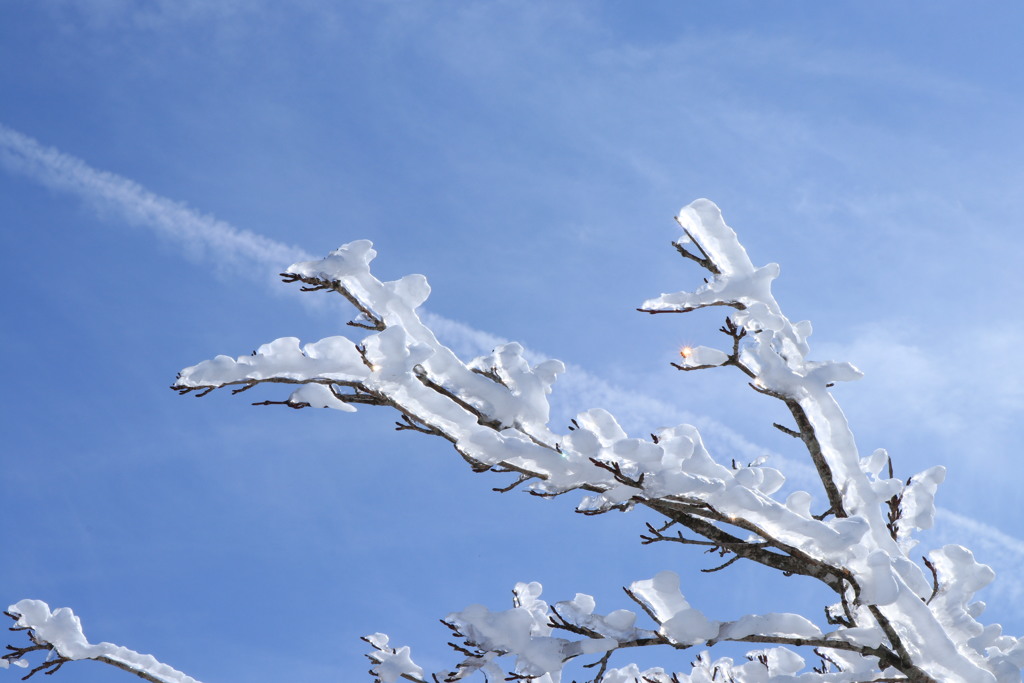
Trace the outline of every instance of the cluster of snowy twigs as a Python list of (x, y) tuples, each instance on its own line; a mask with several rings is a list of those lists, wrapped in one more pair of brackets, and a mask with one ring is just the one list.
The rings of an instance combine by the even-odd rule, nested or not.
[[(931, 681), (976, 683), (1021, 681), (1024, 643), (976, 620), (985, 606), (971, 599), (994, 575), (961, 546), (945, 546), (917, 562), (915, 533), (932, 525), (935, 493), (945, 471), (936, 467), (904, 480), (894, 478), (887, 454), (881, 450), (860, 458), (848, 425), (828, 388), (861, 375), (850, 363), (808, 361), (809, 322), (790, 323), (770, 292), (779, 266), (754, 267), (715, 203), (700, 199), (679, 212), (683, 235), (673, 246), (708, 272), (697, 291), (666, 294), (644, 302), (639, 310), (656, 314), (725, 306), (725, 350), (703, 347), (683, 349), (679, 371), (729, 366), (742, 373), (754, 391), (782, 402), (794, 418), (792, 426), (775, 426), (804, 444), (820, 480), (821, 492), (796, 491), (780, 500), (783, 474), (759, 461), (746, 466), (725, 466), (708, 452), (694, 426), (664, 428), (646, 439), (628, 437), (610, 413), (597, 408), (578, 415), (564, 434), (550, 428), (548, 396), (564, 365), (551, 359), (532, 366), (513, 342), (466, 363), (441, 344), (416, 313), (430, 292), (425, 278), (417, 274), (382, 283), (369, 270), (376, 253), (368, 241), (351, 242), (319, 261), (294, 264), (282, 277), (309, 290), (342, 294), (360, 313), (349, 325), (365, 331), (357, 342), (339, 335), (304, 345), (294, 338), (277, 339), (240, 358), (220, 356), (181, 371), (173, 389), (202, 396), (227, 386), (236, 394), (266, 382), (294, 385), (287, 399), (263, 403), (354, 411), (357, 405), (388, 406), (398, 412), (397, 428), (446, 438), (474, 470), (513, 474), (508, 490), (520, 487), (539, 497), (584, 491), (578, 510), (588, 515), (643, 506), (662, 516), (662, 524), (649, 525), (644, 543), (671, 542), (714, 549), (731, 563), (743, 559), (822, 582), (835, 596), (820, 625), (799, 614), (755, 614), (720, 622), (692, 607), (681, 592), (677, 575), (667, 570), (625, 589), (637, 609), (598, 613), (592, 597), (581, 594), (552, 606), (540, 599), (540, 584), (517, 584), (513, 608), (496, 613), (476, 604), (446, 617), (460, 659), (449, 671), (429, 674), (415, 664), (407, 647), (393, 647), (383, 633), (367, 637), (377, 681), (453, 682), (479, 672), (489, 679), (558, 683), (565, 663), (582, 657), (602, 683)], [(156, 681), (191, 681), (179, 672), (150, 670), (110, 644), (88, 645), (69, 609), (63, 617), (77, 628), (48, 628), (61, 611), (50, 612), (43, 603), (24, 601), (9, 608), (18, 628), (28, 631), (34, 647), (15, 649), (3, 661), (19, 660), (31, 649), (51, 649), (61, 662), (102, 656), (131, 664)], [(700, 650), (687, 671), (611, 664), (615, 652), (640, 647)], [(711, 657), (709, 648), (725, 640), (757, 644), (743, 662)]]

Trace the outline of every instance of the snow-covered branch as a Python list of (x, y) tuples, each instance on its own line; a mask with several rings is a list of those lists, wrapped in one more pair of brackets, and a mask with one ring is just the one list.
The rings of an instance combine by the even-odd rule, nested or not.
[(48, 653), (44, 661), (28, 671), (23, 680), (30, 678), (36, 673), (53, 674), (66, 663), (78, 660), (94, 660), (125, 671), (151, 683), (200, 683), (197, 680), (157, 660), (153, 656), (139, 653), (124, 647), (105, 642), (93, 644), (86, 639), (79, 619), (70, 608), (61, 608), (51, 611), (47, 603), (37, 600), (23, 600), (8, 608), (5, 614), (15, 621), (10, 631), (25, 632), (30, 642), (29, 646), (7, 646), (8, 652), (0, 660), (0, 668), (7, 668), (12, 665), (27, 669), (30, 665), (24, 657), (30, 653), (40, 651)]
[[(838, 595), (829, 642), (853, 643), (872, 659), (874, 671), (891, 667), (912, 680), (993, 680), (1016, 646), (1014, 639), (980, 649), (972, 641), (981, 628), (963, 601), (954, 605), (937, 597), (985, 571), (964, 559), (940, 581), (910, 558), (916, 532), (931, 525), (934, 492), (944, 473), (936, 467), (905, 482), (879, 474), (888, 460), (883, 450), (861, 459), (846, 420), (828, 389), (835, 383), (862, 376), (850, 363), (808, 360), (809, 322), (790, 323), (771, 292), (778, 265), (755, 267), (712, 201), (698, 200), (679, 213), (683, 237), (674, 244), (679, 253), (706, 269), (710, 277), (696, 291), (665, 294), (643, 303), (639, 310), (655, 314), (719, 307), (734, 309), (721, 328), (730, 341), (726, 350), (703, 347), (685, 349), (675, 367), (685, 371), (730, 366), (742, 371), (755, 391), (783, 402), (794, 418), (794, 427), (777, 426), (803, 442), (818, 473), (827, 506), (813, 514), (814, 494), (798, 490), (781, 501), (773, 496), (783, 484), (783, 474), (759, 461), (744, 467), (725, 467), (707, 451), (696, 428), (686, 425), (660, 429), (648, 440), (628, 437), (611, 414), (597, 407), (576, 417), (566, 432), (550, 427), (547, 396), (563, 365), (553, 360), (530, 367), (519, 344), (504, 345), (489, 355), (464, 362), (440, 343), (415, 312), (430, 292), (422, 275), (382, 283), (369, 272), (375, 253), (366, 241), (347, 244), (321, 261), (295, 264), (283, 276), (310, 289), (339, 292), (360, 311), (354, 324), (372, 332), (356, 342), (337, 336), (303, 347), (291, 337), (270, 343), (246, 358), (219, 357), (184, 370), (173, 387), (182, 393), (275, 382), (303, 384), (284, 403), (352, 410), (355, 403), (391, 406), (400, 413), (400, 427), (445, 437), (475, 469), (519, 473), (517, 484), (537, 495), (558, 495), (577, 488), (587, 492), (577, 509), (588, 515), (646, 505), (728, 557), (723, 568), (739, 557), (822, 581)], [(958, 635), (950, 632), (949, 622), (974, 624)], [(779, 635), (764, 632), (759, 642), (782, 642)], [(736, 638), (708, 632), (706, 642)], [(823, 644), (801, 634), (801, 643)]]
[[(368, 240), (348, 243), (321, 260), (293, 264), (281, 277), (305, 290), (338, 293), (356, 308), (357, 339), (337, 335), (304, 345), (292, 336), (274, 340), (241, 357), (218, 356), (181, 371), (172, 389), (201, 397), (224, 387), (238, 394), (260, 385), (294, 386), (286, 398), (256, 403), (355, 411), (359, 405), (387, 407), (397, 412), (396, 428), (444, 438), (474, 470), (516, 474), (516, 480), (495, 490), (521, 489), (545, 497), (583, 491), (577, 511), (591, 515), (646, 506), (665, 520), (648, 526), (642, 542), (705, 546), (722, 556), (721, 571), (742, 559), (819, 581), (836, 594), (821, 625), (800, 614), (749, 615), (733, 620), (714, 620), (688, 604), (672, 571), (632, 584), (626, 592), (650, 623), (646, 629), (635, 625), (639, 614), (626, 610), (597, 615), (592, 597), (582, 595), (550, 607), (540, 599), (540, 584), (518, 584), (514, 608), (501, 613), (474, 605), (444, 620), (461, 644), (452, 644), (462, 659), (450, 672), (428, 675), (415, 664), (407, 647), (392, 647), (384, 634), (368, 636), (373, 675), (380, 681), (456, 681), (478, 672), (493, 680), (506, 675), (498, 660), (511, 660), (510, 678), (557, 683), (566, 662), (590, 657), (595, 681), (673, 683), (688, 681), (958, 681), (980, 683), (1019, 681), (1024, 661), (1024, 643), (976, 620), (985, 606), (972, 598), (993, 576), (964, 548), (949, 545), (919, 563), (912, 555), (918, 532), (932, 526), (935, 493), (945, 474), (941, 467), (899, 480), (884, 449), (863, 458), (830, 387), (862, 376), (851, 363), (809, 360), (810, 322), (791, 323), (771, 293), (778, 265), (755, 267), (714, 203), (701, 199), (682, 209), (677, 219), (684, 232), (674, 249), (708, 273), (697, 290), (662, 294), (638, 308), (654, 315), (717, 307), (730, 310), (721, 329), (728, 341), (724, 348), (686, 347), (673, 367), (685, 372), (732, 366), (755, 392), (783, 403), (795, 422), (775, 427), (802, 442), (819, 477), (820, 492), (796, 490), (781, 498), (784, 475), (761, 460), (739, 466), (730, 453), (711, 454), (692, 425), (658, 428), (649, 439), (630, 437), (611, 414), (599, 406), (577, 415), (565, 429), (550, 425), (549, 394), (565, 366), (557, 360), (529, 363), (520, 344), (505, 344), (480, 357), (463, 360), (440, 342), (416, 312), (431, 292), (424, 276), (410, 275), (389, 283), (378, 280), (369, 269), (376, 254)], [(773, 646), (748, 653), (746, 663), (699, 653), (689, 672), (610, 665), (612, 654), (638, 647), (710, 648), (723, 640)], [(786, 647), (812, 647), (821, 661), (808, 670), (803, 656)]]
[[(496, 681), (505, 677), (498, 658), (514, 657), (514, 677), (557, 681), (555, 674), (565, 662), (578, 658), (595, 660), (583, 666), (597, 668), (595, 680), (614, 680), (628, 669), (609, 669), (608, 663), (613, 652), (637, 647), (664, 646), (678, 651), (727, 641), (814, 647), (824, 663), (840, 657), (873, 668), (877, 659), (886, 655), (884, 648), (826, 634), (808, 620), (796, 614), (748, 615), (736, 621), (713, 622), (691, 606), (679, 590), (679, 576), (667, 570), (648, 580), (635, 582), (625, 591), (654, 625), (646, 629), (637, 626), (638, 613), (623, 608), (607, 614), (597, 614), (593, 597), (578, 593), (574, 599), (550, 606), (541, 599), (540, 583), (517, 583), (513, 609), (495, 613), (478, 604), (449, 615), (444, 621), (461, 644), (449, 644), (465, 658), (450, 673), (434, 675), (434, 680), (453, 683), (479, 671)], [(369, 657), (376, 665), (373, 672), (385, 683), (401, 677), (414, 681), (426, 681), (421, 668), (411, 660), (408, 649), (392, 650), (385, 636), (378, 634), (365, 639), (376, 649)], [(715, 667), (743, 677), (747, 668), (758, 674), (753, 680), (765, 680), (765, 674), (793, 675), (805, 666), (803, 658), (783, 646), (754, 652), (749, 659), (761, 665), (752, 667), (717, 661)], [(701, 681), (706, 658), (699, 655), (690, 674), (675, 674), (678, 681)]]

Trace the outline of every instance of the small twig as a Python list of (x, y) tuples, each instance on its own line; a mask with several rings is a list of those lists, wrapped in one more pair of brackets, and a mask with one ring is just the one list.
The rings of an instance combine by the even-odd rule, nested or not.
[[(44, 675), (51, 675), (55, 673), (66, 663), (73, 660), (58, 654), (56, 658), (45, 661), (41, 664), (29, 671), (29, 673), (21, 678), (22, 681), (27, 680), (37, 673), (44, 672)], [(52, 652), (57, 652), (53, 648)]]
[(379, 326), (364, 313), (360, 312), (358, 316), (352, 320), (346, 322), (346, 325), (358, 328), (372, 330), (377, 330)]
[(472, 658), (479, 658), (480, 655), (469, 650), (457, 644), (452, 642), (446, 643), (455, 650), (461, 654), (467, 657)]
[(844, 609), (842, 605), (827, 605), (824, 609), (826, 620), (827, 623), (831, 625), (840, 625), (849, 628), (853, 628), (856, 624), (848, 619), (845, 614), (840, 614), (834, 611), (834, 608)]
[(790, 436), (797, 439), (801, 438), (801, 434), (794, 430), (786, 427), (778, 423), (773, 423), (773, 427)]
[(587, 516), (595, 516), (605, 514), (614, 511), (630, 511), (633, 500), (597, 509), (583, 509), (577, 508), (574, 512)]
[(525, 475), (521, 475), (518, 479), (511, 484), (505, 487), (498, 487), (492, 488), (492, 491), (503, 493), (510, 491), (521, 484), (533, 478), (533, 477)]
[(831, 507), (819, 514), (812, 515), (813, 518), (819, 521), (823, 520), (830, 515), (833, 515), (836, 511)]
[(351, 400), (336, 392), (337, 387), (343, 386), (359, 390), (364, 387), (360, 382), (352, 380), (341, 380), (318, 377), (302, 379), (272, 376), (259, 379), (247, 378), (220, 384), (191, 386), (175, 384), (169, 388), (183, 395), (195, 392), (197, 397), (205, 396), (217, 389), (228, 387), (241, 387), (237, 389), (233, 389), (231, 393), (240, 393), (249, 389), (258, 384), (290, 384), (294, 385), (311, 384), (321, 384), (329, 387), (340, 400)]
[(428, 425), (422, 424), (410, 417), (409, 414), (403, 412), (401, 415), (403, 422), (395, 422), (395, 430), (400, 431), (407, 430), (414, 431), (430, 435), (440, 435), (441, 433), (436, 429)]
[[(690, 232), (684, 226), (683, 230), (692, 243), (700, 253), (700, 257), (690, 252), (678, 241), (674, 241), (672, 244), (681, 255), (689, 259), (694, 261), (715, 275), (721, 275), (721, 270)], [(682, 226), (678, 216), (674, 219)]]
[(496, 430), (500, 430), (503, 426), (499, 420), (489, 418), (484, 412), (472, 405), (448, 389), (430, 379), (425, 370), (422, 366), (417, 365), (413, 368), (413, 372), (417, 379), (425, 386), (448, 398), (465, 410), (477, 418), (478, 423)]
[(800, 436), (808, 451), (827, 496), (831, 509), (837, 517), (844, 518), (848, 516), (845, 507), (842, 495), (839, 491), (830, 465), (825, 457), (815, 431), (804, 409), (796, 399), (763, 386), (755, 381), (747, 384), (757, 392), (778, 399), (786, 405), (795, 420)]
[(738, 310), (746, 310), (745, 304), (737, 301), (731, 301), (729, 302), (714, 302), (676, 309), (656, 309), (636, 308), (637, 311), (651, 314), (674, 313), (686, 313), (705, 308), (720, 306), (724, 306), (734, 308)]
[(639, 599), (632, 591), (623, 586), (623, 590), (630, 599), (643, 609), (650, 619), (660, 626), (662, 625), (660, 621), (648, 605)]
[(740, 361), (740, 342), (747, 334), (747, 330), (743, 327), (738, 325), (727, 316), (724, 324), (719, 330), (729, 336), (733, 341), (733, 345), (732, 352), (727, 362), (722, 365), (731, 365), (739, 369), (750, 378), (755, 378), (756, 374)]
[(733, 543), (691, 539), (685, 538), (679, 530), (675, 536), (667, 536), (662, 532), (676, 522), (671, 520), (660, 529), (656, 528), (651, 523), (646, 523), (650, 536), (641, 534), (641, 544), (646, 545), (657, 542), (673, 542), (688, 545), (704, 546), (713, 549), (719, 549), (723, 551), (738, 547), (749, 548), (765, 548), (770, 545), (766, 542), (750, 542), (744, 541)]
[(496, 368), (493, 367), (487, 370), (483, 370), (478, 368), (471, 368), (472, 372), (483, 376), (507, 388), (507, 385), (498, 373)]
[(220, 387), (216, 386), (186, 387), (183, 387), (178, 385), (173, 385), (169, 388), (176, 391), (181, 395), (185, 395), (194, 392), (200, 392), (195, 394), (195, 397), (203, 397)]
[(931, 572), (933, 581), (933, 589), (931, 595), (925, 602), (928, 604), (935, 598), (939, 591), (939, 584), (936, 567), (934, 565), (927, 557), (922, 557), (925, 565)]
[(584, 664), (583, 668), (591, 668), (599, 666), (597, 673), (591, 683), (600, 683), (604, 680), (604, 676), (611, 656), (614, 652), (614, 650), (609, 650), (598, 660), (589, 664)]
[[(903, 513), (901, 505), (903, 496), (902, 491), (892, 496), (886, 503), (888, 510), (886, 526), (888, 529), (893, 540), (898, 540), (899, 522)], [(888, 474), (890, 479), (894, 478), (894, 472), (892, 458), (888, 457)], [(909, 478), (906, 485), (911, 483)]]
[(552, 499), (566, 494), (571, 492), (571, 489), (553, 492), (547, 491), (538, 491), (534, 489), (530, 489), (528, 493), (533, 496), (546, 499)]
[(705, 569), (699, 570), (703, 573), (711, 573), (716, 572), (722, 570), (726, 568), (740, 559), (741, 559), (741, 555), (735, 555), (723, 564), (716, 567)]
[(282, 401), (278, 401), (264, 400), (266, 401), (252, 403), (251, 405), (256, 406), (283, 405), (293, 409), (300, 409), (310, 407), (311, 404), (307, 402), (293, 402), (288, 400)]
[(627, 476), (623, 473), (619, 464), (614, 462), (610, 463), (594, 458), (590, 458), (590, 461), (596, 466), (613, 474), (617, 482), (636, 488), (642, 489), (645, 476), (645, 473), (641, 473), (639, 477), (635, 479)]
[(302, 282), (305, 286), (300, 288), (303, 292), (329, 290), (339, 293), (345, 297), (350, 303), (358, 309), (368, 322), (368, 324), (355, 324), (354, 326), (381, 331), (387, 328), (382, 319), (378, 316), (365, 304), (360, 301), (339, 282), (325, 279), (305, 276), (289, 272), (279, 274), (285, 283)]
[(683, 366), (673, 362), (669, 364), (678, 370), (683, 371), (690, 371), (722, 367), (722, 365), (718, 365), (710, 364), (694, 366)]
[(571, 623), (560, 614), (555, 606), (551, 606), (550, 610), (554, 617), (549, 619), (549, 625), (554, 628), (564, 630), (593, 639), (600, 639), (604, 637), (601, 633), (591, 629)]

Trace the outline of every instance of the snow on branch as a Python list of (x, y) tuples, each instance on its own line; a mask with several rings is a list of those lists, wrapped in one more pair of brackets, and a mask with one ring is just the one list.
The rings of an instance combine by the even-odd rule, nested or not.
[[(333, 336), (306, 345), (291, 336), (274, 340), (240, 357), (219, 356), (180, 371), (173, 390), (202, 397), (222, 387), (239, 394), (260, 385), (292, 387), (284, 398), (255, 404), (354, 411), (360, 406), (384, 406), (397, 412), (396, 428), (444, 438), (476, 472), (514, 473), (516, 480), (495, 490), (521, 489), (542, 498), (583, 491), (577, 511), (589, 516), (644, 507), (664, 517), (660, 525), (649, 524), (641, 542), (703, 546), (724, 558), (717, 572), (742, 559), (821, 582), (836, 595), (820, 623), (798, 614), (749, 615), (733, 620), (715, 620), (691, 606), (680, 591), (678, 575), (667, 571), (625, 589), (650, 624), (637, 627), (638, 614), (625, 609), (596, 615), (593, 598), (583, 595), (550, 607), (540, 599), (540, 583), (517, 584), (513, 609), (496, 613), (476, 604), (445, 619), (462, 660), (449, 672), (426, 675), (405, 647), (393, 647), (382, 633), (367, 637), (373, 674), (381, 683), (455, 681), (480, 672), (485, 678), (559, 683), (565, 663), (587, 657), (596, 682), (619, 683), (874, 681), (1001, 683), (1021, 680), (1024, 643), (976, 620), (985, 606), (972, 598), (993, 576), (960, 546), (948, 546), (921, 560), (911, 555), (918, 532), (931, 527), (942, 467), (899, 480), (884, 450), (861, 458), (846, 419), (829, 389), (836, 383), (862, 376), (850, 363), (809, 359), (810, 322), (790, 322), (771, 292), (779, 265), (754, 266), (715, 203), (699, 199), (681, 210), (677, 220), (684, 232), (674, 249), (707, 272), (702, 287), (648, 299), (638, 310), (652, 314), (679, 313), (717, 306), (730, 312), (720, 330), (728, 340), (724, 348), (685, 348), (674, 367), (682, 372), (733, 367), (756, 393), (783, 402), (794, 423), (775, 427), (802, 443), (817, 473), (821, 491), (794, 491), (781, 499), (784, 474), (760, 460), (741, 466), (729, 453), (711, 454), (696, 428), (687, 424), (659, 428), (648, 439), (629, 436), (610, 413), (599, 406), (579, 414), (565, 427), (551, 426), (548, 397), (565, 366), (554, 359), (531, 365), (519, 343), (505, 344), (478, 358), (462, 359), (440, 342), (416, 312), (431, 291), (421, 274), (383, 283), (372, 274), (373, 246), (365, 239), (344, 245), (321, 260), (293, 264), (281, 277), (305, 290), (338, 293), (357, 309), (350, 324), (362, 337)], [(660, 647), (669, 651), (712, 646), (727, 640), (770, 646), (750, 652), (742, 664), (701, 651), (688, 672), (610, 665), (613, 654), (639, 647)], [(812, 647), (821, 662), (808, 669), (804, 657), (787, 647)]]
[[(870, 661), (873, 672), (891, 668), (909, 680), (992, 681), (1017, 644), (1006, 640), (978, 649), (977, 606), (968, 608), (961, 575), (972, 574), (966, 561), (953, 563), (941, 552), (923, 567), (908, 556), (916, 532), (931, 525), (934, 494), (943, 474), (940, 467), (903, 481), (882, 474), (878, 456), (860, 458), (849, 425), (828, 389), (836, 382), (858, 379), (862, 374), (849, 363), (810, 360), (810, 322), (790, 323), (770, 290), (780, 270), (776, 263), (756, 268), (713, 202), (699, 199), (679, 212), (683, 236), (673, 245), (681, 255), (704, 268), (709, 276), (699, 289), (662, 295), (644, 302), (639, 310), (653, 314), (685, 312), (710, 307), (733, 309), (721, 329), (730, 342), (725, 349), (685, 348), (677, 370), (737, 367), (757, 392), (785, 403), (795, 424), (778, 428), (803, 442), (819, 476), (827, 507), (813, 513), (815, 494), (797, 490), (781, 501), (773, 496), (784, 483), (784, 474), (760, 461), (745, 467), (725, 466), (706, 449), (697, 429), (686, 424), (657, 430), (648, 440), (628, 436), (609, 412), (597, 407), (578, 415), (564, 431), (550, 426), (548, 396), (564, 366), (556, 360), (530, 366), (517, 343), (499, 347), (490, 355), (464, 361), (440, 343), (416, 313), (430, 292), (425, 278), (414, 274), (393, 282), (380, 282), (369, 271), (375, 252), (366, 240), (345, 245), (320, 261), (297, 263), (282, 275), (286, 281), (343, 295), (359, 312), (352, 324), (370, 333), (356, 342), (337, 336), (302, 347), (289, 337), (260, 347), (252, 357), (220, 357), (183, 370), (173, 388), (202, 395), (221, 387), (248, 389), (263, 382), (303, 384), (283, 402), (294, 407), (319, 406), (351, 410), (358, 403), (389, 406), (400, 413), (399, 427), (447, 438), (476, 471), (516, 472), (520, 478), (500, 491), (520, 487), (538, 496), (553, 496), (577, 489), (585, 492), (577, 511), (590, 515), (644, 506), (667, 517), (666, 526), (644, 540), (707, 544), (728, 559), (718, 570), (741, 558), (819, 580), (833, 590), (839, 601), (829, 609), (828, 649), (843, 651), (822, 667), (861, 672), (853, 654)], [(555, 675), (572, 650), (542, 648), (547, 664), (505, 642), (484, 638), (480, 624), (464, 613), (448, 622), (479, 649), (459, 671), (489, 671), (497, 654), (517, 653), (517, 676)], [(692, 608), (684, 611), (696, 632), (675, 631), (673, 619), (660, 619), (658, 609), (647, 603), (660, 628), (644, 642), (691, 643), (736, 637), (736, 630), (722, 632)], [(764, 638), (781, 636), (752, 628), (743, 638)], [(662, 534), (669, 524), (697, 538)], [(381, 661), (398, 658), (383, 646), (375, 649)], [(765, 624), (756, 618), (735, 623)], [(949, 623), (968, 624), (955, 631)]]
[[(464, 658), (452, 671), (432, 676), (435, 681), (453, 683), (480, 671), (491, 679), (557, 681), (565, 662), (578, 658), (593, 660), (583, 666), (596, 669), (595, 680), (618, 680), (630, 668), (609, 669), (610, 655), (619, 650), (649, 646), (662, 646), (679, 651), (726, 641), (813, 647), (829, 658), (833, 650), (840, 652), (847, 663), (857, 662), (866, 670), (872, 670), (873, 658), (883, 653), (882, 648), (866, 646), (824, 634), (806, 618), (793, 614), (748, 615), (736, 621), (714, 622), (690, 606), (679, 590), (679, 576), (667, 570), (648, 580), (635, 582), (625, 591), (653, 624), (653, 629), (637, 627), (638, 613), (623, 608), (604, 615), (595, 612), (596, 603), (590, 595), (577, 594), (573, 600), (550, 605), (540, 599), (542, 588), (539, 583), (518, 583), (514, 589), (514, 608), (494, 613), (481, 605), (473, 605), (442, 620), (461, 643), (449, 643)], [(745, 664), (733, 665), (731, 660), (720, 659), (711, 668), (705, 655), (698, 655), (689, 674), (674, 673), (673, 681), (705, 681), (704, 673), (715, 668), (737, 680), (767, 681), (766, 675), (792, 676), (806, 666), (801, 655), (783, 646), (754, 651)], [(376, 665), (370, 670), (382, 683), (391, 683), (399, 678), (416, 681), (426, 681), (422, 669), (410, 659), (408, 648), (391, 649), (386, 636), (376, 634), (363, 638), (376, 649), (368, 656)], [(512, 658), (509, 677), (498, 663), (503, 658)], [(657, 671), (645, 673), (659, 681)]]
[(31, 666), (24, 657), (30, 653), (40, 651), (47, 652), (47, 657), (42, 663), (28, 671), (25, 680), (40, 672), (48, 675), (57, 672), (65, 663), (78, 660), (93, 660), (113, 666), (152, 683), (199, 683), (199, 681), (157, 660), (153, 656), (139, 653), (124, 647), (105, 642), (93, 644), (86, 639), (79, 619), (70, 608), (61, 608), (51, 611), (47, 603), (37, 600), (23, 600), (8, 608), (5, 614), (13, 619), (15, 623), (9, 630), (26, 632), (31, 645), (19, 647), (7, 645), (8, 652), (0, 660), (0, 668), (7, 668), (12, 664), (24, 668)]

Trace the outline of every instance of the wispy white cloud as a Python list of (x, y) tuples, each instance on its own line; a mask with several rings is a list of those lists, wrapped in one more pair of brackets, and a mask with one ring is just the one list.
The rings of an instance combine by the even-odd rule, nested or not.
[[(55, 191), (68, 193), (104, 215), (172, 240), (190, 257), (203, 259), (215, 264), (231, 263), (235, 268), (258, 269), (276, 272), (291, 262), (313, 258), (306, 252), (200, 213), (184, 204), (158, 195), (122, 176), (93, 168), (80, 159), (45, 146), (30, 137), (0, 124), (0, 166), (10, 173), (29, 179)], [(652, 428), (687, 421), (699, 427), (713, 450), (722, 458), (753, 459), (768, 452), (729, 428), (709, 418), (682, 411), (664, 400), (618, 386), (573, 366), (559, 382), (557, 395), (568, 398), (554, 407), (565, 417), (585, 408), (600, 406), (610, 408), (628, 429)], [(942, 509), (939, 516), (941, 537), (972, 540), (982, 559), (993, 564), (996, 571), (1010, 578), (1024, 559), (1024, 542), (980, 521)], [(887, 358), (895, 357), (903, 376), (909, 373), (919, 381), (933, 376), (934, 361), (919, 349), (873, 334), (846, 350), (845, 357), (872, 357), (882, 343)], [(435, 314), (425, 313), (425, 318), (444, 342), (463, 355), (480, 354), (507, 340)], [(811, 466), (771, 453), (774, 463), (787, 472), (794, 485), (812, 488), (815, 477)], [(999, 595), (1016, 597), (1024, 593), (1024, 587), (1006, 579), (994, 588)], [(918, 410), (922, 416), (931, 414), (935, 406), (928, 404)], [(940, 381), (933, 394), (945, 391)], [(1019, 393), (1011, 393), (1013, 400), (1021, 400)]]
[(1024, 369), (1007, 360), (1015, 357), (1017, 342), (1024, 331), (1016, 321), (1008, 320), (997, 329), (962, 329), (951, 339), (919, 329), (913, 321), (902, 320), (863, 326), (846, 342), (821, 344), (816, 350), (824, 355), (850, 360), (871, 378), (870, 386), (844, 398), (845, 407), (856, 414), (871, 417), (862, 421), (891, 434), (905, 433), (907, 425), (914, 425), (915, 438), (921, 440), (929, 436), (963, 452), (984, 451), (994, 466), (1005, 458), (1016, 458), (1016, 454), (998, 452), (997, 444), (1011, 443), (1010, 432), (1020, 429), (1016, 417), (1024, 411)]

